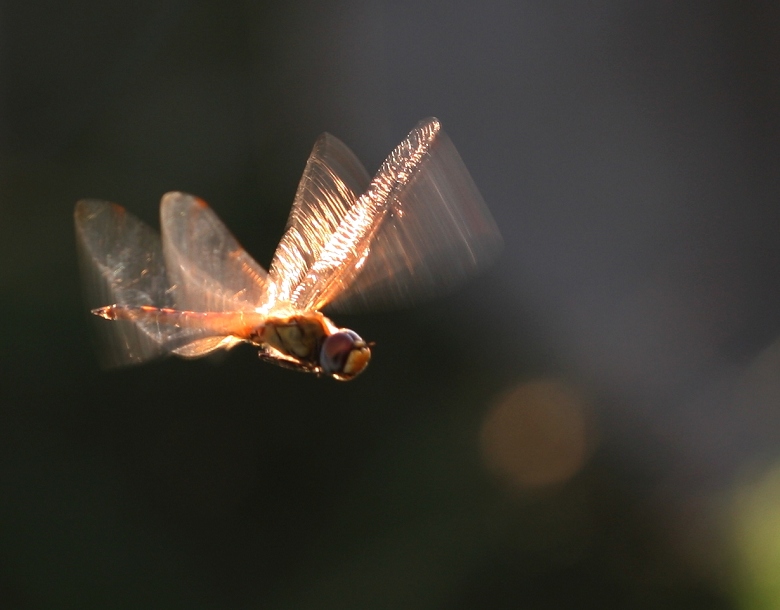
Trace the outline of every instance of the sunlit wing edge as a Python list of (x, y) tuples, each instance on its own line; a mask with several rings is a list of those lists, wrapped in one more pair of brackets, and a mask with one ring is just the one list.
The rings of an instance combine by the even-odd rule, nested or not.
[(478, 189), (455, 147), (445, 132), (439, 129), (431, 141), (425, 155), (407, 182), (391, 192), (387, 202), (388, 211), (372, 239), (364, 264), (346, 288), (336, 296), (328, 309), (334, 311), (349, 312), (401, 308), (446, 294), (482, 270), (495, 260), (503, 247), (501, 234)]
[(162, 249), (175, 302), (178, 308), (196, 311), (252, 311), (266, 300), (266, 271), (246, 251), (209, 206), (199, 198), (181, 192), (170, 192), (162, 198), (160, 209), (162, 236)]
[(502, 241), (497, 227), (461, 158), (435, 117), (420, 122), (386, 159), (367, 190), (349, 210), (322, 249), (319, 258), (296, 288), (293, 299), (297, 307), (319, 309), (326, 306), (343, 311), (401, 307), (447, 292), (493, 260), (501, 249)]
[(328, 241), (337, 230), (359, 197), (368, 186), (370, 179), (365, 169), (349, 148), (337, 138), (327, 133), (321, 136), (314, 145), (298, 187), (285, 232), (276, 251), (269, 273), (269, 307), (277, 303), (286, 304), (294, 300), (294, 291), (320, 257)]

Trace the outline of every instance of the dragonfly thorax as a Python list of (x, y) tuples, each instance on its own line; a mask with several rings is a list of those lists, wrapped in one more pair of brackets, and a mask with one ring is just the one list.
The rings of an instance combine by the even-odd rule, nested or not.
[(370, 349), (366, 342), (356, 333), (348, 329), (339, 329), (326, 317), (318, 312), (308, 312), (282, 317), (270, 317), (250, 335), (249, 340), (261, 349), (260, 358), (269, 358), (290, 367), (328, 375), (339, 380), (349, 380), (364, 370), (370, 359)]

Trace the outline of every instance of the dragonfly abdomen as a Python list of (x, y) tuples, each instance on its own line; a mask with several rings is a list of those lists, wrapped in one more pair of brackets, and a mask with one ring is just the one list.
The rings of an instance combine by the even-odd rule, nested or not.
[(125, 320), (137, 323), (149, 323), (180, 328), (194, 328), (212, 332), (206, 333), (218, 336), (234, 336), (241, 339), (248, 340), (251, 335), (260, 333), (266, 319), (263, 315), (250, 312), (200, 312), (150, 306), (128, 306), (115, 304), (91, 310), (92, 313), (108, 320)]

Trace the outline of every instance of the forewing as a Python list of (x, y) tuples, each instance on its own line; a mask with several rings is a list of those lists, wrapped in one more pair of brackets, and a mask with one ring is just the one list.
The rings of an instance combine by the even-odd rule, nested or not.
[(265, 300), (267, 273), (240, 245), (223, 223), (203, 200), (185, 193), (171, 192), (163, 197), (160, 208), (163, 252), (174, 299), (178, 308), (196, 311), (252, 311)]
[[(386, 202), (387, 212), (371, 241), (365, 263), (344, 291), (336, 295), (331, 308), (342, 311), (401, 307), (447, 292), (494, 260), (502, 247), (501, 235), (480, 193), (451, 140), (432, 118), (420, 123), (410, 135), (413, 142), (415, 131), (424, 134), (425, 150), (418, 164), (403, 171), (409, 174), (405, 181), (399, 176), (392, 163), (383, 165), (374, 181), (394, 183)], [(408, 137), (398, 148), (408, 148), (410, 141)]]
[(422, 120), (386, 159), (364, 195), (348, 211), (321, 251), (320, 256), (294, 291), (293, 300), (297, 307), (319, 309), (331, 303), (334, 309), (353, 310), (382, 307), (391, 308), (422, 300), (447, 291), (488, 263), (496, 256), (502, 245), (500, 234), (480, 194), (451, 141), (441, 129), (438, 119)]
[(323, 134), (317, 141), (309, 158), (298, 188), (288, 221), (286, 231), (277, 249), (269, 271), (268, 294), (268, 307), (278, 303), (292, 303), (296, 289), (321, 257), (329, 241), (342, 224), (350, 209), (369, 184), (369, 177), (365, 169), (347, 146), (330, 134)]
[[(159, 235), (119, 205), (97, 200), (84, 200), (77, 203), (74, 216), (76, 235), (88, 307), (95, 307), (113, 304), (132, 307), (144, 306), (167, 307), (174, 305), (165, 268)], [(180, 348), (201, 336), (197, 329), (184, 329), (156, 324), (147, 319), (107, 321), (95, 318), (95, 323), (100, 337), (101, 359), (106, 366), (117, 366), (142, 362)]]

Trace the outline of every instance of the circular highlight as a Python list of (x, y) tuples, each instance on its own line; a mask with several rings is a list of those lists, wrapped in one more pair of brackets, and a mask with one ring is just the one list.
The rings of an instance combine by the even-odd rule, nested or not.
[(512, 487), (535, 488), (563, 482), (571, 478), (581, 469), (590, 453), (591, 436), (584, 403), (579, 394), (565, 383), (554, 380), (537, 380), (520, 384), (500, 397), (483, 421), (480, 438), (483, 461), (489, 471)]

